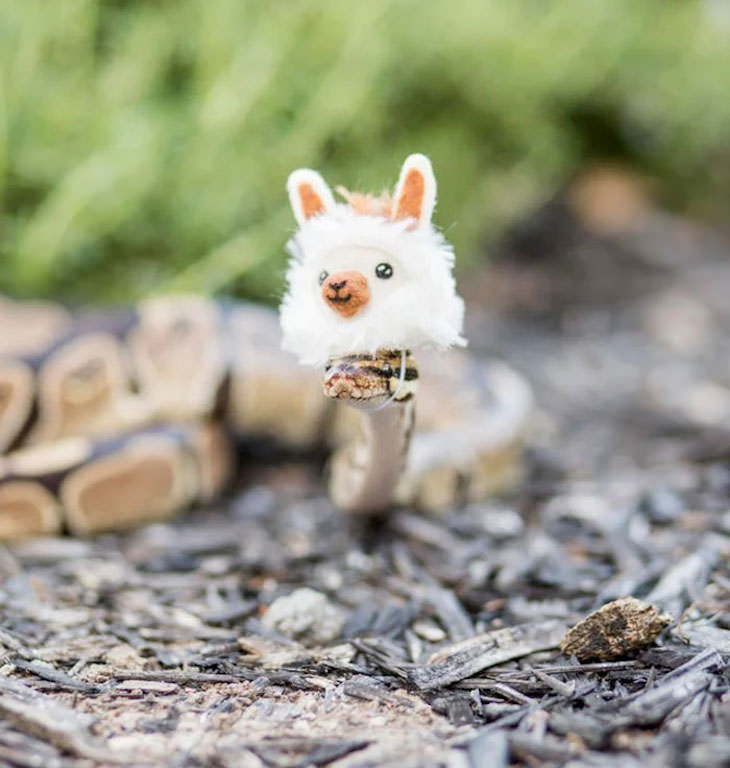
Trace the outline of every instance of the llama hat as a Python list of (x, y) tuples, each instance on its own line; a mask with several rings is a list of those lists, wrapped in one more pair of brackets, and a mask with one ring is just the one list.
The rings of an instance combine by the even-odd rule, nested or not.
[(430, 222), (436, 199), (436, 183), (430, 161), (422, 154), (412, 154), (406, 159), (393, 195), (364, 195), (337, 188), (346, 202), (337, 204), (324, 179), (314, 170), (302, 169), (292, 172), (286, 184), (298, 228), (286, 247), (290, 257), (287, 275), (287, 289), (280, 310), (284, 349), (297, 355), (301, 363), (318, 366), (337, 356), (375, 353), (378, 349), (411, 350), (425, 346), (443, 348), (466, 343), (462, 335), (464, 304), (456, 292), (452, 271), (454, 260), (452, 248)]

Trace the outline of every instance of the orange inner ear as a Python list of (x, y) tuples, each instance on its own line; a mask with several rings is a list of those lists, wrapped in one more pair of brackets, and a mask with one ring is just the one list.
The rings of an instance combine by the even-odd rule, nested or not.
[(402, 190), (397, 202), (395, 220), (409, 218), (420, 219), (425, 189), (425, 185), (423, 175), (416, 169), (412, 169), (407, 174), (403, 184)]
[(300, 199), (304, 218), (308, 219), (313, 216), (324, 212), (325, 208), (324, 204), (319, 196), (311, 185), (307, 183), (301, 183), (298, 188), (298, 192)]

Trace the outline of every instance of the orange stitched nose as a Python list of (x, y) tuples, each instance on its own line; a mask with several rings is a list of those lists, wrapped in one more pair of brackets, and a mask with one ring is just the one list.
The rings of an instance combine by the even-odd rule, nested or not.
[(343, 271), (328, 276), (322, 286), (322, 298), (332, 309), (345, 318), (350, 318), (356, 315), (370, 300), (368, 280), (363, 274), (357, 271)]

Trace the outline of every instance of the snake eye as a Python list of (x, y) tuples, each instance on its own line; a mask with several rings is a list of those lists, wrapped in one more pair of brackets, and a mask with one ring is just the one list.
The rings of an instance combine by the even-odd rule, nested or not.
[(324, 270), (319, 274), (318, 281), (320, 286), (322, 285), (329, 275), (329, 273), (325, 270)]
[(386, 279), (390, 278), (393, 274), (393, 269), (391, 265), (383, 262), (378, 264), (375, 269), (375, 273), (378, 278), (382, 279)]
[(387, 362), (383, 364), (382, 368), (382, 372), (383, 376), (389, 378), (393, 376), (393, 370), (392, 366), (388, 363)]

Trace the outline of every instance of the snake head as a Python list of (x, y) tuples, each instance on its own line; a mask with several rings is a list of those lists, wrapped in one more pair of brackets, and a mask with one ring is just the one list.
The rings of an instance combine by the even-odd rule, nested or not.
[(412, 356), (406, 352), (391, 350), (379, 350), (375, 355), (352, 355), (331, 359), (326, 367), (323, 383), (324, 394), (328, 397), (346, 402), (351, 405), (371, 406), (380, 404), (391, 398), (400, 402), (408, 399), (415, 393), (418, 377), (418, 368)]

